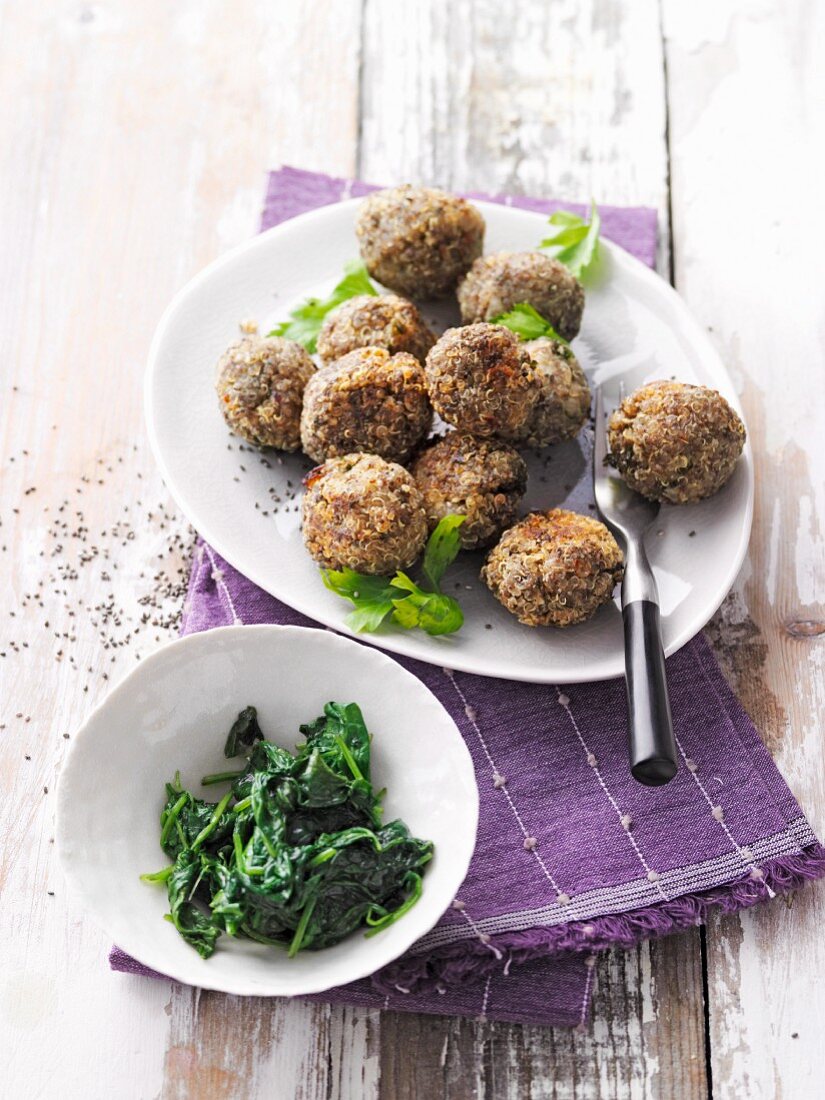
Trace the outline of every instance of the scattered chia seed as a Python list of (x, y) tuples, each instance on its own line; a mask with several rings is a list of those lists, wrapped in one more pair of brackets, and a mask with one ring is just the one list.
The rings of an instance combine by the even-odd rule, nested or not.
[[(64, 479), (62, 496), (48, 504), (35, 504), (39, 488), (23, 480), (30, 457), (26, 451), (10, 457), (20, 478), (18, 506), (12, 510), (37, 542), (37, 553), (20, 560), (15, 588), (15, 606), (8, 612), (19, 638), (0, 641), (0, 653), (6, 661), (23, 656), (29, 670), (36, 631), (46, 631), (44, 656), (50, 649), (55, 662), (68, 670), (86, 673), (81, 695), (101, 694), (110, 673), (99, 671), (104, 652), (109, 651), (108, 667), (140, 644), (138, 659), (161, 641), (178, 633), (195, 535), (162, 494), (158, 475), (145, 476), (133, 469), (132, 447), (89, 464), (91, 468), (72, 481)], [(123, 504), (123, 483), (113, 487), (108, 476), (121, 469), (151, 485), (161, 498), (149, 509), (139, 500)], [(43, 714), (10, 710), (23, 726), (45, 725)], [(15, 681), (11, 676), (4, 694), (7, 705), (13, 706)], [(19, 637), (20, 622), (27, 627), (28, 641)], [(21, 696), (30, 692), (19, 674)], [(58, 740), (70, 741), (70, 733), (62, 733)], [(124, 583), (115, 588), (115, 580), (122, 575)], [(43, 785), (43, 796), (49, 795), (49, 786)], [(23, 758), (30, 763), (32, 756), (26, 751)], [(154, 630), (141, 633), (150, 623)]]

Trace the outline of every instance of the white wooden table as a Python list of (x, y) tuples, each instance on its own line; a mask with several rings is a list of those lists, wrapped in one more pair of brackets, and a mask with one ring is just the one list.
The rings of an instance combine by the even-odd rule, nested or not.
[(0, 309), (2, 313), (2, 616), (0, 622), (2, 705), (0, 1060), (6, 1096), (409, 1098), (451, 1097), (814, 1097), (825, 1073), (825, 892), (822, 888), (607, 960), (599, 968), (593, 1025), (583, 1033), (232, 998), (108, 972), (106, 938), (68, 904), (52, 844), (55, 783), (70, 735), (112, 681), (175, 632), (191, 535), (155, 474), (142, 427), (141, 375), (152, 330), (168, 298), (200, 266), (255, 231), (266, 168), (281, 162), (364, 178), (656, 206), (661, 220), (660, 266), (706, 325), (742, 393), (757, 455), (757, 507), (750, 559), (709, 631), (723, 665), (820, 835), (825, 834), (823, 538), (825, 447), (822, 288), (825, 10), (822, 5), (762, 0), (453, 0), (177, 0), (4, 0), (0, 41)]

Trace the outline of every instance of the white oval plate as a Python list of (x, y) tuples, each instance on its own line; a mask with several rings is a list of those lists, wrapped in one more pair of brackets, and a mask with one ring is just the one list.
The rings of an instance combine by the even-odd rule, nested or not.
[[(145, 965), (182, 983), (242, 995), (298, 995), (321, 991), (362, 978), (397, 958), (433, 926), (450, 904), (466, 874), (475, 843), (479, 798), (470, 755), (454, 722), (429, 690), (396, 662), (376, 650), (327, 632), (296, 627), (251, 626), (221, 628), (172, 642), (145, 660), (102, 702), (73, 741), (58, 788), (57, 846), (64, 872), (77, 898), (118, 946)], [(402, 919), (369, 940), (357, 932), (336, 946), (287, 959), (285, 951), (223, 936), (213, 957), (204, 961), (162, 916), (168, 909), (165, 888), (140, 882), (139, 875), (168, 863), (159, 846), (159, 817), (164, 801), (164, 785), (179, 769), (185, 788), (216, 802), (215, 788), (200, 788), (200, 776), (222, 769), (225, 734), (241, 708), (256, 705), (265, 737), (290, 749), (302, 739), (297, 727), (318, 715), (329, 700), (360, 703), (373, 739), (372, 774), (376, 789), (386, 786), (385, 820), (403, 819), (415, 835), (434, 841), (436, 854), (426, 870), (422, 898)]]
[[(303, 548), (300, 531), (299, 493), (302, 476), (312, 465), (305, 457), (243, 452), (224, 424), (213, 387), (216, 362), (245, 318), (255, 318), (265, 333), (306, 295), (326, 295), (358, 251), (353, 229), (358, 199), (307, 213), (261, 234), (207, 267), (176, 296), (161, 321), (150, 352), (146, 388), (146, 410), (150, 439), (167, 486), (192, 523), (223, 557), (261, 587), (311, 618), (346, 633), (347, 603), (324, 589), (316, 566)], [(730, 378), (707, 337), (672, 287), (623, 250), (605, 241), (599, 284), (589, 287), (582, 331), (573, 346), (591, 381), (604, 382), (607, 405), (616, 400), (621, 379), (629, 391), (646, 380), (671, 377), (716, 388), (742, 413)], [(499, 605), (478, 578), (481, 555), (464, 555), (449, 573), (447, 590), (460, 597), (466, 624), (456, 636), (437, 638), (389, 627), (364, 639), (387, 650), (468, 672), (532, 682), (572, 682), (604, 679), (624, 674), (621, 616), (616, 603), (605, 606), (590, 622), (564, 631), (523, 627)], [(730, 482), (714, 497), (697, 505), (664, 508), (647, 544), (660, 588), (666, 652), (674, 653), (702, 628), (728, 593), (746, 552), (751, 525), (753, 492), (752, 458), (748, 446)], [(530, 478), (524, 510), (564, 506), (586, 513), (591, 502), (589, 427), (577, 440), (528, 457)], [(487, 222), (486, 251), (532, 248), (546, 233), (546, 218), (536, 213), (478, 202)], [(439, 328), (459, 318), (454, 304), (424, 310)], [(273, 512), (273, 494), (282, 498), (277, 513)]]

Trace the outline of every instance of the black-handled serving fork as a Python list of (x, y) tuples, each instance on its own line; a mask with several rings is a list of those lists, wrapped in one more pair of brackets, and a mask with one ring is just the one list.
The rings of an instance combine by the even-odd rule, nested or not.
[(624, 634), (630, 764), (633, 777), (645, 785), (661, 785), (670, 781), (678, 770), (676, 745), (673, 732), (661, 631), (657, 585), (644, 547), (644, 535), (659, 513), (659, 504), (647, 500), (630, 488), (606, 463), (608, 447), (602, 388), (597, 386), (595, 396), (595, 426), (593, 464), (594, 496), (600, 517), (621, 544), (625, 559), (621, 595)]

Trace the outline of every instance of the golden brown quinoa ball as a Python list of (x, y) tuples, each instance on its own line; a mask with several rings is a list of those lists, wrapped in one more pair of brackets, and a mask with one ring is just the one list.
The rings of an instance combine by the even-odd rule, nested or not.
[(746, 432), (742, 421), (721, 394), (707, 387), (668, 381), (656, 381), (642, 387), (624, 399), (608, 421), (610, 460), (630, 487), (650, 499), (680, 504), (698, 501), (715, 493), (727, 482), (744, 447)]
[(411, 471), (422, 494), (429, 527), (433, 529), (446, 515), (465, 515), (466, 519), (459, 529), (460, 545), (467, 550), (489, 545), (514, 521), (527, 484), (527, 468), (525, 462), (514, 448), (498, 440), (477, 438), (466, 433), (452, 432), (430, 445), (416, 458)]
[(428, 354), (425, 366), (427, 386), (432, 404), (443, 420), (457, 428), (482, 437), (497, 435), (510, 438), (521, 429), (531, 414), (540, 392), (540, 385), (529, 354), (514, 333), (504, 326), (480, 323), (447, 330)]
[(218, 362), (216, 386), (222, 413), (229, 427), (242, 438), (258, 446), (294, 451), (300, 447), (300, 421), (304, 388), (315, 372), (315, 365), (303, 347), (292, 341), (278, 337), (248, 336), (231, 345)]
[(360, 451), (379, 455), (388, 460), (404, 463), (431, 429), (432, 417), (423, 368), (412, 355), (405, 353), (392, 354), (383, 348), (357, 348), (315, 374), (306, 388), (301, 419), (301, 442), (304, 451), (317, 463), (336, 456)]
[(371, 194), (362, 203), (355, 224), (362, 257), (370, 274), (385, 286), (401, 294), (418, 299), (440, 298), (448, 294), (482, 251), (485, 225), (480, 212), (465, 200), (437, 189), (405, 185)]
[(423, 363), (436, 338), (414, 304), (396, 295), (361, 295), (346, 301), (325, 318), (317, 339), (317, 350), (323, 362), (327, 364), (342, 357), (357, 348), (369, 346), (383, 348), (392, 353), (407, 352)]
[(603, 524), (592, 518), (561, 509), (555, 509), (545, 513), (532, 513), (505, 532), (498, 543), (490, 552), (481, 572), (481, 577), (501, 604), (525, 625), (564, 627), (580, 623), (592, 617), (601, 605), (609, 602), (623, 572), (622, 553), (613, 536)]
[(505, 437), (519, 445), (541, 447), (557, 443), (576, 436), (589, 415), (591, 400), (591, 392), (585, 376), (572, 350), (562, 342), (544, 338), (526, 342), (523, 346), (531, 358), (540, 386), (538, 399), (526, 421), (516, 432)]
[(428, 533), (426, 518), (421, 495), (411, 475), (401, 466), (370, 454), (352, 454), (329, 460), (309, 473), (304, 480), (305, 492), (302, 503), (303, 538), (310, 555), (323, 567), (337, 569), (346, 567), (365, 574), (388, 575), (411, 566), (423, 549)]
[(489, 320), (509, 311), (517, 304), (528, 303), (543, 316), (564, 339), (571, 340), (579, 333), (584, 306), (584, 291), (579, 281), (562, 263), (539, 251), (494, 253), (477, 259), (458, 288), (458, 298), (462, 319), (466, 323)]

